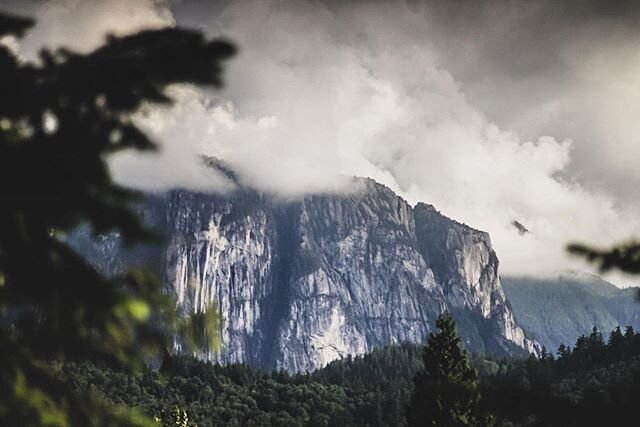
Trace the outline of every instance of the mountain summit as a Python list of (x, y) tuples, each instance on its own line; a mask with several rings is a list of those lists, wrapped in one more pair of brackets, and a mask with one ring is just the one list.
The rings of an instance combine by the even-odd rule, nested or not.
[[(203, 350), (199, 356), (220, 363), (244, 362), (258, 367), (284, 369), (297, 372), (316, 369), (344, 356), (365, 353), (384, 345), (406, 342), (424, 343), (439, 314), (447, 310), (456, 318), (461, 335), (469, 350), (501, 356), (538, 352), (539, 344), (527, 338), (515, 321), (502, 289), (498, 273), (498, 261), (488, 234), (447, 218), (430, 205), (422, 204), (412, 207), (388, 188), (369, 179), (356, 179), (356, 191), (348, 194), (311, 195), (292, 201), (284, 201), (246, 190), (223, 196), (175, 190), (160, 197), (151, 195), (140, 209), (149, 225), (166, 235), (168, 245), (162, 250), (125, 252), (119, 249), (117, 236), (105, 237), (86, 254), (105, 271), (116, 273), (132, 262), (148, 261), (159, 268), (169, 291), (175, 295), (179, 308), (186, 313), (206, 311), (214, 302), (222, 316), (222, 349), (220, 353)], [(86, 233), (79, 232), (74, 238), (76, 246), (86, 246)]]

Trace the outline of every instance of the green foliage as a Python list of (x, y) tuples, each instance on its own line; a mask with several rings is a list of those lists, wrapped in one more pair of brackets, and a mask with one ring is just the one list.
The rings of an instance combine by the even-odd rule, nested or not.
[(335, 361), (324, 368), (309, 374), (292, 375), (282, 371), (265, 373), (243, 365), (217, 366), (185, 356), (169, 357), (160, 372), (150, 371), (135, 375), (89, 363), (67, 364), (56, 370), (57, 377), (79, 393), (92, 393), (114, 404), (138, 407), (148, 415), (172, 414), (176, 407), (188, 415), (189, 421), (200, 427), (227, 426), (406, 426), (405, 409), (411, 393), (413, 376), (421, 368), (420, 349), (415, 345), (377, 349), (368, 355)]
[(556, 360), (550, 353), (547, 357), (538, 359), (532, 358), (526, 361), (502, 361), (503, 368), (496, 374), (483, 379), (482, 388), (485, 405), (495, 414), (502, 425), (569, 426), (636, 425), (637, 402), (640, 397), (640, 336), (629, 327), (624, 334), (620, 328), (613, 329), (606, 343), (602, 334), (595, 327), (589, 335), (579, 337), (573, 348), (563, 345), (558, 350)]
[(198, 427), (189, 421), (189, 417), (186, 411), (182, 410), (178, 406), (174, 406), (174, 408), (170, 411), (165, 410), (161, 410), (160, 415), (155, 417), (155, 420), (163, 427)]
[(466, 351), (462, 349), (460, 339), (456, 332), (455, 323), (452, 317), (445, 313), (437, 319), (436, 326), (440, 329), (439, 333), (430, 335), (423, 357), (424, 369), (415, 376), (415, 386), (408, 412), (407, 418), (410, 426), (479, 426), (489, 424), (488, 418), (482, 416), (479, 410), (480, 397), (477, 373), (470, 365)]
[(222, 346), (221, 337), (221, 332), (222, 326), (221, 322), (222, 316), (216, 303), (211, 303), (204, 311), (190, 314), (184, 317), (178, 324), (179, 337), (187, 349), (208, 349), (213, 352), (219, 352)]
[[(119, 278), (104, 278), (64, 243), (65, 234), (82, 223), (90, 226), (95, 233), (118, 232), (127, 244), (157, 241), (130, 208), (139, 195), (112, 182), (105, 160), (106, 155), (125, 149), (151, 150), (156, 147), (131, 121), (132, 114), (147, 103), (170, 103), (163, 90), (169, 84), (187, 82), (220, 86), (221, 61), (232, 55), (234, 48), (226, 42), (205, 40), (200, 33), (179, 29), (163, 29), (120, 38), (110, 37), (105, 45), (84, 56), (64, 49), (41, 51), (39, 64), (19, 60), (7, 47), (0, 45), (0, 223), (0, 415), (1, 425), (153, 425), (153, 421), (127, 409), (111, 407), (89, 395), (72, 393), (69, 388), (55, 380), (47, 367), (53, 360), (91, 360), (130, 370), (139, 369), (148, 357), (165, 348), (172, 333), (165, 325), (173, 325), (172, 309), (160, 291), (159, 282), (142, 270), (134, 270)], [(30, 20), (0, 14), (0, 35), (21, 35), (33, 24)]]
[[(413, 345), (377, 349), (368, 355), (334, 361), (324, 368), (309, 374), (292, 375), (282, 371), (266, 373), (242, 365), (216, 366), (185, 356), (171, 357), (159, 372), (149, 370), (135, 375), (89, 363), (56, 365), (53, 370), (57, 378), (79, 393), (96, 395), (114, 404), (136, 407), (148, 415), (175, 413), (176, 408), (198, 427), (221, 426), (406, 426), (405, 408), (409, 405), (414, 388), (413, 379), (423, 368), (423, 349)], [(562, 345), (555, 358), (550, 352), (543, 358), (490, 360), (478, 357), (472, 360), (479, 374), (479, 385), (482, 397), (477, 413), (494, 415), (496, 426), (571, 426), (634, 425), (637, 402), (640, 397), (640, 336), (631, 328), (613, 330), (607, 340), (596, 330), (580, 338), (573, 347)], [(494, 420), (478, 417), (480, 425), (490, 425)], [(424, 417), (416, 421), (421, 425), (429, 425)], [(468, 373), (456, 377), (473, 379), (473, 375)]]

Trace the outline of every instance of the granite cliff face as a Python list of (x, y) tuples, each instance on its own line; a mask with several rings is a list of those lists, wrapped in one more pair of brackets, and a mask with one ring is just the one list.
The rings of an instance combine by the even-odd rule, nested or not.
[(147, 221), (168, 236), (168, 246), (163, 250), (144, 255), (123, 255), (111, 238), (103, 240), (90, 256), (103, 268), (115, 272), (131, 258), (152, 260), (161, 270), (168, 289), (175, 294), (179, 308), (187, 313), (208, 310), (216, 304), (222, 316), (222, 350), (219, 354), (203, 351), (202, 357), (221, 362), (246, 362), (255, 366), (300, 371), (312, 370), (348, 354), (361, 354), (383, 345), (405, 342), (424, 342), (441, 312), (448, 310), (456, 317), (461, 334), (470, 349), (501, 355), (538, 351), (537, 343), (528, 340), (515, 322), (498, 278), (498, 261), (488, 235), (447, 218), (428, 205), (420, 204), (413, 208), (389, 189), (370, 180), (357, 180), (359, 191), (346, 195), (309, 196), (292, 202), (277, 201), (246, 190), (226, 197), (173, 190), (164, 197), (151, 197), (142, 210)]

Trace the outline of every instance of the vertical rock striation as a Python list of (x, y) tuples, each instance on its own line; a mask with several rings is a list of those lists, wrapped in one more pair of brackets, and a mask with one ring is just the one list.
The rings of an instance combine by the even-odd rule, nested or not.
[[(162, 197), (152, 197), (142, 210), (147, 221), (167, 236), (168, 246), (156, 257), (167, 287), (175, 295), (178, 306), (185, 314), (217, 308), (222, 316), (222, 351), (218, 354), (203, 350), (200, 356), (219, 363), (245, 362), (255, 366), (300, 371), (313, 370), (343, 356), (368, 352), (376, 347), (401, 342), (425, 342), (438, 314), (448, 309), (457, 318), (461, 335), (471, 350), (503, 355), (537, 351), (537, 343), (529, 340), (515, 323), (500, 283), (497, 258), (487, 234), (446, 218), (429, 205), (419, 204), (414, 208), (386, 187), (367, 179), (357, 179), (358, 190), (351, 194), (308, 196), (296, 201), (283, 202), (244, 190), (226, 197), (175, 190)], [(97, 264), (104, 266), (120, 265), (123, 257), (113, 239), (104, 239), (98, 248), (88, 252)]]
[[(431, 205), (420, 203), (414, 209), (418, 241), (424, 259), (428, 260), (436, 278), (443, 290), (449, 310), (461, 316), (465, 314), (480, 319), (478, 323), (488, 325), (490, 335), (502, 336), (506, 340), (498, 340), (488, 347), (477, 342), (472, 347), (483, 347), (485, 351), (498, 353), (502, 351), (509, 353), (508, 347), (513, 344), (535, 355), (539, 349), (539, 344), (526, 338), (522, 329), (517, 326), (501, 285), (498, 270), (499, 261), (492, 247), (489, 234), (472, 228), (451, 219), (441, 214)], [(472, 341), (471, 331), (466, 330), (467, 343)], [(490, 336), (480, 338), (484, 342), (496, 341)], [(482, 335), (483, 328), (476, 324), (476, 333)], [(496, 350), (496, 345), (503, 348)]]
[(446, 308), (442, 292), (419, 251), (412, 208), (389, 189), (371, 181), (364, 181), (360, 192), (351, 195), (312, 196), (304, 198), (296, 207), (292, 222), (293, 242), (289, 256), (288, 276), (289, 304), (279, 328), (274, 362), (276, 367), (299, 371), (310, 370), (324, 365), (334, 359), (350, 354), (360, 354), (386, 344), (424, 341), (436, 316)]
[(168, 242), (162, 262), (164, 280), (175, 295), (179, 308), (186, 313), (197, 313), (212, 309), (219, 310), (223, 320), (221, 338), (226, 348), (220, 353), (204, 352), (202, 356), (221, 363), (244, 362), (256, 365), (261, 363), (266, 302), (274, 294), (274, 257), (277, 251), (277, 239), (274, 217), (258, 196), (244, 193), (235, 196), (234, 200), (218, 197), (175, 190), (166, 200), (166, 220), (163, 232), (168, 236)]

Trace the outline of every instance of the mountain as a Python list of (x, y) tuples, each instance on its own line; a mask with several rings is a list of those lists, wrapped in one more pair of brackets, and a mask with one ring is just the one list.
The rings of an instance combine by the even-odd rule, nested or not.
[(80, 230), (71, 238), (72, 244), (105, 272), (115, 274), (132, 262), (149, 264), (158, 269), (183, 313), (203, 312), (216, 305), (221, 312), (223, 349), (219, 354), (203, 350), (200, 357), (224, 363), (244, 362), (257, 367), (283, 369), (295, 372), (314, 370), (346, 355), (363, 354), (381, 346), (405, 342), (424, 343), (438, 315), (447, 309), (456, 317), (462, 337), (470, 350), (502, 356), (537, 352), (537, 343), (528, 339), (514, 320), (498, 277), (498, 260), (487, 234), (445, 217), (430, 205), (422, 204), (413, 207), (388, 188), (369, 179), (356, 179), (352, 193), (307, 196), (296, 200), (284, 201), (249, 190), (241, 190), (225, 196), (175, 190), (161, 196), (150, 196), (139, 210), (148, 224), (167, 236), (167, 248), (123, 250), (116, 235), (101, 237), (98, 242), (90, 240), (88, 230)]
[(640, 327), (640, 304), (635, 300), (636, 288), (620, 289), (596, 276), (579, 274), (563, 274), (554, 279), (539, 279), (504, 277), (502, 283), (504, 291), (511, 305), (517, 322), (537, 340), (551, 351), (555, 351), (560, 344), (570, 345), (581, 335), (589, 335), (594, 325), (601, 331), (609, 331), (618, 326), (632, 326), (636, 329)]

